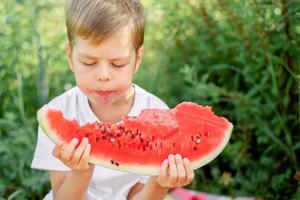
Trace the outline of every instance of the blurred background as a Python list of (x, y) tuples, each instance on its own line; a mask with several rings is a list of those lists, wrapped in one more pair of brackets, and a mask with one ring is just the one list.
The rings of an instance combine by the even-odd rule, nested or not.
[[(300, 0), (170, 0), (166, 1), (142, 0), (148, 15), (145, 42), (145, 57), (135, 82), (160, 97), (171, 107), (184, 100), (212, 106), (216, 113), (227, 117), (235, 126), (230, 142), (220, 156), (209, 164), (196, 171), (196, 178), (189, 188), (194, 190), (231, 196), (253, 196), (265, 199), (300, 199), (300, 129), (299, 125), (300, 107), (299, 97), (300, 83)], [(50, 188), (48, 173), (30, 169), (36, 141), (37, 129), (36, 112), (39, 107), (64, 91), (74, 86), (73, 76), (67, 65), (64, 49), (64, 45), (67, 41), (64, 20), (64, 11), (65, 1), (57, 0), (1, 0), (0, 5), (0, 191), (1, 199), (41, 199)]]

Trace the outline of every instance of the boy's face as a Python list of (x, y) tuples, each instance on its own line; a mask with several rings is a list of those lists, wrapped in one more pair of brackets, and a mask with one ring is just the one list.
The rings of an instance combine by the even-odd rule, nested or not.
[(100, 45), (94, 46), (89, 43), (89, 40), (84, 40), (79, 37), (75, 38), (75, 44), (72, 49), (68, 44), (66, 48), (68, 56), (69, 65), (74, 73), (77, 85), (83, 93), (87, 96), (92, 107), (97, 106), (120, 105), (126, 102), (128, 95), (132, 89), (132, 82), (133, 76), (138, 69), (143, 55), (143, 48), (140, 48), (137, 52), (133, 47), (131, 36), (132, 35), (129, 29), (125, 29), (103, 41)]

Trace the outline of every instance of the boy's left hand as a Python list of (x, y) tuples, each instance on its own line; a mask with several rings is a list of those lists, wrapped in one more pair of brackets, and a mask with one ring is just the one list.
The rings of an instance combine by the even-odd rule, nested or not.
[(187, 158), (182, 158), (181, 155), (177, 154), (175, 156), (172, 154), (168, 156), (168, 159), (165, 159), (161, 166), (161, 168), (158, 178), (157, 176), (157, 181), (161, 187), (166, 188), (182, 187), (187, 185), (191, 183), (193, 181), (194, 177), (194, 173), (189, 161)]

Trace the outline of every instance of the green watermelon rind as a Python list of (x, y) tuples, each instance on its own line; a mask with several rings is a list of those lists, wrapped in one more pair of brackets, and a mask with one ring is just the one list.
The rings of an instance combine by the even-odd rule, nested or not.
[(44, 132), (55, 145), (58, 142), (59, 138), (58, 139), (56, 131), (53, 131), (53, 129), (51, 129), (49, 124), (47, 120), (46, 121), (47, 117), (46, 116), (47, 112), (50, 108), (49, 106), (45, 105), (43, 107), (38, 110), (37, 115), (37, 119), (39, 123), (40, 126)]
[(116, 170), (123, 172), (145, 175), (150, 176), (154, 176), (159, 174), (160, 166), (159, 167), (155, 166), (141, 165), (133, 164), (129, 164), (127, 165), (123, 163), (118, 166), (114, 165), (116, 164), (111, 164), (111, 159), (102, 158), (104, 159), (98, 158), (100, 157), (94, 158), (92, 155), (89, 160), (90, 163), (102, 166), (108, 168)]
[[(155, 165), (155, 166), (144, 165), (132, 164), (126, 164), (122, 163), (118, 166), (111, 163), (111, 158), (104, 157), (100, 157), (97, 154), (97, 157), (90, 156), (89, 163), (99, 165), (110, 169), (114, 169), (120, 171), (132, 173), (145, 175), (154, 176), (158, 175), (160, 171), (160, 166)], [(230, 138), (233, 129), (233, 125), (228, 121), (228, 128), (224, 132), (224, 137), (222, 142), (214, 151), (209, 153), (208, 155), (201, 158), (195, 161), (191, 162), (192, 169), (194, 170), (199, 168), (209, 163), (217, 157), (223, 150), (227, 144)], [(46, 115), (49, 108), (49, 106), (45, 105), (37, 113), (37, 118), (40, 125), (44, 132), (49, 137), (52, 142), (57, 143), (59, 139), (57, 136), (58, 134), (50, 128), (50, 126), (46, 119), (47, 119)]]

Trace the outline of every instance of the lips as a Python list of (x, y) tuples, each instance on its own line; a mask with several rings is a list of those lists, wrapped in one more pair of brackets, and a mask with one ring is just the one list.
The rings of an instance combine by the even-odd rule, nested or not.
[(96, 93), (101, 96), (107, 96), (111, 95), (114, 91), (97, 91)]

